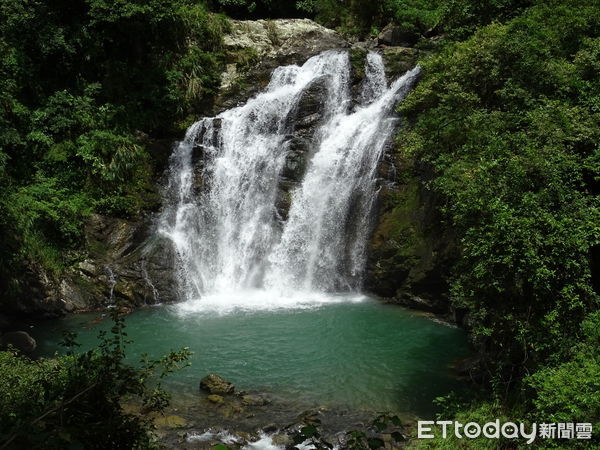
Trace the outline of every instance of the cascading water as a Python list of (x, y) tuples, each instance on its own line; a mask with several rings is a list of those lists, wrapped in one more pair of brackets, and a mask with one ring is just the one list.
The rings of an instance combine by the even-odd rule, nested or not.
[[(368, 54), (360, 103), (352, 112), (350, 68), (348, 52), (330, 51), (309, 59), (303, 66), (287, 66), (276, 69), (267, 88), (244, 105), (227, 111), (214, 118), (205, 118), (191, 126), (171, 157), (170, 176), (165, 195), (165, 206), (160, 222), (160, 232), (172, 239), (178, 256), (179, 277), (185, 302), (181, 307), (191, 309), (210, 309), (293, 307), (333, 299), (320, 293), (357, 290), (360, 285), (369, 225), (368, 219), (376, 194), (375, 177), (377, 166), (397, 119), (393, 117), (393, 107), (406, 93), (418, 75), (418, 67), (410, 71), (387, 88), (382, 58), (374, 52)], [(315, 131), (306, 172), (302, 181), (290, 194), (291, 204), (286, 220), (282, 219), (277, 210), (277, 197), (281, 176), (289, 151), (289, 136), (293, 131), (293, 121), (303, 93), (317, 81), (325, 86), (321, 123)]]

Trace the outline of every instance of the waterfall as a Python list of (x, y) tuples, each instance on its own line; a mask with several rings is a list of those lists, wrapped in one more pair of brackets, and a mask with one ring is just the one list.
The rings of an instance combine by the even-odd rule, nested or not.
[(117, 283), (117, 279), (110, 265), (105, 265), (105, 270), (107, 277), (109, 288), (109, 294), (108, 303), (109, 307), (114, 307), (115, 303), (114, 289)]
[(369, 52), (366, 59), (365, 74), (365, 78), (361, 95), (361, 101), (363, 105), (371, 103), (381, 97), (387, 89), (387, 82), (385, 74), (385, 69), (383, 59), (380, 54), (373, 52)]
[[(214, 118), (205, 118), (192, 125), (171, 156), (168, 183), (165, 190), (165, 206), (160, 219), (159, 231), (172, 240), (178, 256), (178, 275), (184, 299), (200, 308), (211, 304), (259, 307), (271, 303), (278, 305), (296, 305), (298, 295), (308, 301), (322, 293), (359, 290), (369, 229), (369, 217), (376, 194), (376, 173), (378, 162), (395, 126), (394, 107), (406, 93), (418, 75), (418, 67), (410, 71), (387, 88), (382, 58), (372, 51), (367, 57), (364, 82), (359, 105), (352, 107), (350, 65), (347, 51), (329, 51), (309, 59), (303, 66), (292, 65), (276, 69), (267, 88), (243, 105), (229, 110)], [(294, 135), (294, 122), (302, 95), (317, 82), (324, 86), (320, 122), (314, 132), (303, 179), (291, 190), (289, 212), (285, 219), (278, 213), (277, 200), (283, 170), (290, 152), (290, 135)]]

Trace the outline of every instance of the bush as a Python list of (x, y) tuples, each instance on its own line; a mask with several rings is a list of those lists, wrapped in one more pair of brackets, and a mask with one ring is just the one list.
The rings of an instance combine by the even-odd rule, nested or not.
[[(114, 325), (110, 335), (101, 334), (99, 347), (77, 355), (70, 351), (68, 355), (58, 358), (33, 361), (12, 351), (0, 352), (0, 445), (12, 448), (40, 448), (53, 449), (72, 448), (107, 449), (157, 448), (151, 433), (152, 427), (147, 416), (124, 412), (122, 406), (123, 401), (137, 401), (142, 405), (144, 414), (155, 411), (162, 411), (168, 404), (168, 395), (162, 390), (160, 382), (168, 373), (185, 366), (190, 352), (186, 349), (173, 352), (161, 359), (154, 361), (144, 360), (139, 368), (124, 363), (126, 342), (122, 317), (116, 309), (113, 315)], [(72, 351), (76, 345), (71, 334), (67, 339), (66, 344)]]

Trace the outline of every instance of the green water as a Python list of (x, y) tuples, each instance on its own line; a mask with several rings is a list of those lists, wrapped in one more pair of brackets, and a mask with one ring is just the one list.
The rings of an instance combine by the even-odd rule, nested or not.
[[(382, 304), (368, 299), (361, 302), (321, 305), (315, 308), (249, 312), (239, 311), (221, 315), (214, 313), (182, 314), (175, 306), (163, 306), (141, 309), (126, 317), (127, 335), (134, 342), (128, 346), (128, 357), (136, 361), (144, 352), (155, 358), (173, 349), (188, 347), (193, 351), (192, 366), (170, 377), (167, 383), (169, 390), (176, 395), (197, 395), (199, 379), (208, 373), (216, 373), (231, 381), (240, 389), (264, 392), (279, 398), (335, 407), (346, 407), (382, 411), (409, 412), (428, 417), (434, 412), (432, 399), (462, 386), (452, 375), (448, 367), (452, 361), (468, 354), (465, 332), (398, 307)], [(82, 314), (38, 325), (30, 331), (38, 341), (40, 355), (50, 355), (60, 349), (61, 330), (77, 331), (82, 350), (94, 345), (98, 331), (110, 328), (111, 320), (99, 314)]]

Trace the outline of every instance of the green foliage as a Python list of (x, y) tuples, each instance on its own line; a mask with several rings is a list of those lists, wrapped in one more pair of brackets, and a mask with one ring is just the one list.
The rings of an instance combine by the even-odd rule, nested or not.
[(401, 27), (405, 31), (416, 33), (422, 33), (439, 25), (443, 14), (442, 7), (448, 3), (432, 0), (386, 0), (385, 5), (385, 9), (391, 13), (395, 23)]
[(554, 422), (589, 422), (595, 419), (594, 430), (600, 426), (600, 312), (596, 311), (583, 323), (582, 328), (583, 339), (570, 350), (570, 357), (566, 362), (554, 364), (543, 368), (526, 379), (526, 383), (534, 390), (534, 407), (533, 418)]
[[(451, 296), (454, 307), (467, 312), (473, 338), (482, 356), (481, 368), (497, 401), (504, 405), (522, 404), (530, 409), (519, 417), (550, 421), (599, 421), (597, 332), (589, 334), (598, 327), (597, 253), (600, 242), (599, 158), (600, 126), (598, 63), (600, 31), (600, 5), (592, 2), (559, 0), (538, 3), (505, 23), (493, 23), (479, 29), (466, 41), (451, 43), (423, 62), (423, 76), (418, 86), (400, 106), (409, 123), (398, 139), (403, 153), (431, 167), (436, 176), (428, 185), (443, 198), (440, 208), (457, 235), (462, 255), (453, 272)], [(476, 26), (491, 19), (477, 12), (474, 1), (465, 17), (480, 17), (460, 22)], [(497, 19), (515, 14), (499, 3)], [(481, 402), (465, 411), (474, 415)], [(454, 36), (460, 36), (466, 29), (457, 28)]]
[(211, 7), (220, 10), (232, 17), (244, 19), (293, 17), (299, 17), (308, 13), (312, 13), (314, 9), (314, 0), (213, 0), (208, 2)]
[(202, 106), (218, 87), (221, 59), (219, 51), (222, 34), (228, 27), (227, 19), (209, 13), (201, 3), (189, 0), (139, 2), (132, 0), (24, 1), (0, 0), (0, 115), (0, 228), (3, 238), (0, 242), (0, 291), (7, 290), (14, 280), (10, 274), (19, 271), (24, 260), (31, 260), (57, 272), (68, 263), (63, 250), (80, 246), (84, 219), (92, 212), (125, 216), (135, 215), (146, 203), (155, 168), (144, 145), (153, 138), (168, 136), (177, 131), (181, 120)]
[[(519, 397), (520, 401), (510, 403), (478, 399), (471, 403), (463, 403), (451, 395), (439, 400), (447, 406), (437, 420), (448, 420), (452, 418), (462, 423), (473, 422), (483, 424), (498, 419), (502, 422), (545, 423), (591, 423), (595, 431), (600, 425), (600, 312), (596, 311), (583, 322), (581, 328), (581, 341), (570, 349), (564, 362), (551, 363), (525, 378)], [(436, 436), (433, 440), (420, 440), (414, 441), (416, 448), (452, 449), (458, 447), (471, 449), (499, 448), (512, 446), (510, 440), (495, 441), (483, 437), (473, 440), (457, 439), (452, 432), (447, 439), (442, 439), (438, 429), (434, 428)], [(583, 441), (571, 442), (569, 448), (597, 448), (597, 441)], [(549, 448), (564, 448), (565, 441), (561, 440), (544, 439), (544, 447)]]
[(471, 34), (479, 27), (498, 21), (504, 21), (516, 16), (534, 2), (530, 0), (489, 0), (483, 1), (461, 0), (305, 0), (298, 3), (299, 9), (315, 14), (318, 21), (330, 27), (339, 27), (341, 31), (359, 35), (368, 35), (390, 23), (398, 25), (404, 33), (418, 37), (427, 33), (437, 34), (444, 33), (453, 38), (463, 38)]
[[(143, 407), (144, 413), (163, 410), (168, 404), (168, 397), (161, 387), (160, 380), (170, 373), (187, 365), (188, 349), (173, 352), (156, 361), (144, 360), (138, 368), (124, 363), (125, 355), (126, 335), (122, 317), (116, 309), (113, 315), (114, 325), (109, 335), (102, 333), (98, 347), (81, 354), (74, 354), (71, 350), (67, 356), (53, 359), (30, 360), (13, 352), (0, 352), (0, 445), (12, 448), (44, 448), (48, 449), (79, 448), (101, 449), (112, 448), (130, 449), (135, 448), (157, 448), (151, 435), (151, 423), (147, 417), (125, 412), (122, 407), (123, 401), (138, 401)], [(66, 344), (73, 350), (76, 345), (73, 336), (66, 336)]]
[[(435, 437), (431, 439), (416, 439), (411, 442), (411, 448), (420, 449), (428, 449), (451, 450), (459, 448), (469, 450), (491, 450), (505, 448), (516, 448), (514, 440), (502, 438), (500, 439), (489, 439), (482, 435), (475, 439), (457, 438), (452, 427), (448, 427), (448, 432), (445, 438), (442, 435), (441, 427), (432, 427), (432, 433)], [(496, 402), (482, 402), (466, 407), (462, 406), (453, 416), (444, 415), (438, 420), (455, 420), (463, 424), (474, 422), (482, 425), (489, 422), (493, 422), (498, 419), (502, 423), (520, 421), (520, 417), (517, 411), (511, 411), (509, 415), (502, 406)]]

